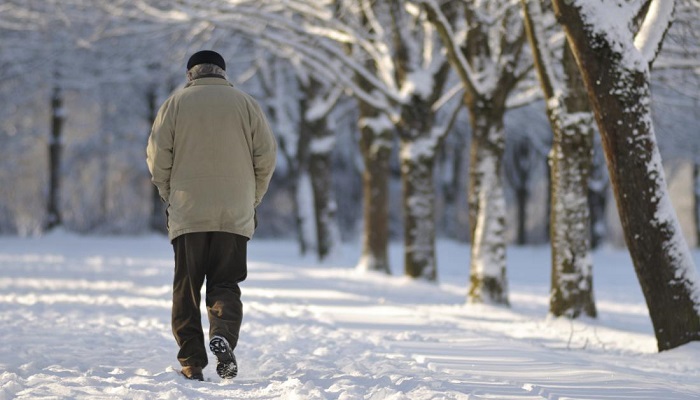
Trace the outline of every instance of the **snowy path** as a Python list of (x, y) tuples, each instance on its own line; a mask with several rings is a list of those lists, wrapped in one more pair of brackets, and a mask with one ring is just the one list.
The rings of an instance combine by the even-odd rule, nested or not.
[[(308, 261), (295, 258), (289, 244), (272, 242), (252, 243), (249, 280), (243, 286), (245, 317), (238, 350), (241, 374), (232, 382), (221, 382), (211, 365), (204, 370), (209, 383), (188, 382), (176, 374), (175, 345), (169, 326), (172, 257), (167, 242), (158, 237), (88, 239), (62, 234), (40, 239), (0, 239), (0, 399), (70, 398), (99, 399), (179, 399), (183, 398), (290, 399), (700, 399), (700, 344), (694, 344), (656, 355), (644, 308), (634, 295), (622, 295), (602, 285), (600, 321), (571, 322), (546, 318), (546, 297), (513, 277), (513, 310), (484, 306), (464, 306), (459, 274), (441, 270), (445, 284), (435, 285), (353, 271), (346, 262), (344, 267), (307, 267)], [(605, 277), (620, 289), (612, 271)]]

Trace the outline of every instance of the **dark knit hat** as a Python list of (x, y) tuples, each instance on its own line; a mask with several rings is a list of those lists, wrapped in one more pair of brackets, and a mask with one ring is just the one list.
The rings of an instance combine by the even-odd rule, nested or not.
[(218, 66), (225, 71), (226, 69), (225, 62), (222, 56), (218, 53), (214, 51), (210, 50), (203, 50), (195, 53), (190, 57), (187, 63), (187, 70), (189, 70), (196, 65), (203, 64), (213, 64)]

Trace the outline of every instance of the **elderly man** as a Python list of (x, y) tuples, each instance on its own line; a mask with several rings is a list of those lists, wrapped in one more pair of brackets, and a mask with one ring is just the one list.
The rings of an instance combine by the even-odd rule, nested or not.
[(172, 330), (180, 349), (177, 357), (182, 367), (182, 373), (187, 379), (203, 380), (202, 370), (208, 364), (200, 313), (200, 292), (206, 278), (206, 306), (210, 326), (209, 347), (217, 358), (217, 374), (223, 378), (234, 378), (239, 371), (233, 351), (237, 345), (242, 319), (241, 293), (238, 284), (247, 277), (246, 248), (255, 228), (255, 210), (266, 192), (275, 166), (276, 156), (276, 142), (259, 104), (251, 97), (235, 87), (226, 80), (224, 58), (214, 51), (204, 50), (192, 55), (187, 64), (187, 84), (164, 102), (154, 122), (147, 148), (147, 163), (154, 183), (167, 206), (169, 236), (175, 252), (172, 317)]

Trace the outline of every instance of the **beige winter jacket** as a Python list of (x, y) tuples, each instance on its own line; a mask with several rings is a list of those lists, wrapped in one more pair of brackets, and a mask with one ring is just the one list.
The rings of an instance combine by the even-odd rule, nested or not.
[(147, 148), (147, 164), (160, 195), (168, 204), (168, 227), (170, 241), (184, 233), (210, 231), (222, 231), (234, 233), (251, 238), (254, 231), (254, 218), (255, 208), (261, 201), (267, 190), (275, 166), (276, 156), (276, 142), (260, 106), (252, 97), (235, 88), (225, 78), (207, 77), (192, 81), (164, 102), (154, 122)]

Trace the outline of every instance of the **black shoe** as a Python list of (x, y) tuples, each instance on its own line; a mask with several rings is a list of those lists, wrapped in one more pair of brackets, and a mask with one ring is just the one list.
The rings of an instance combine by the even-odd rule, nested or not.
[(187, 379), (191, 380), (204, 381), (204, 379), (202, 371), (203, 370), (201, 367), (193, 366), (184, 366), (181, 371), (182, 375)]
[(236, 377), (238, 372), (238, 369), (235, 357), (231, 348), (227, 340), (220, 336), (214, 336), (210, 341), (209, 345), (210, 349), (217, 358), (217, 365), (216, 367), (217, 373), (221, 378), (228, 379)]

